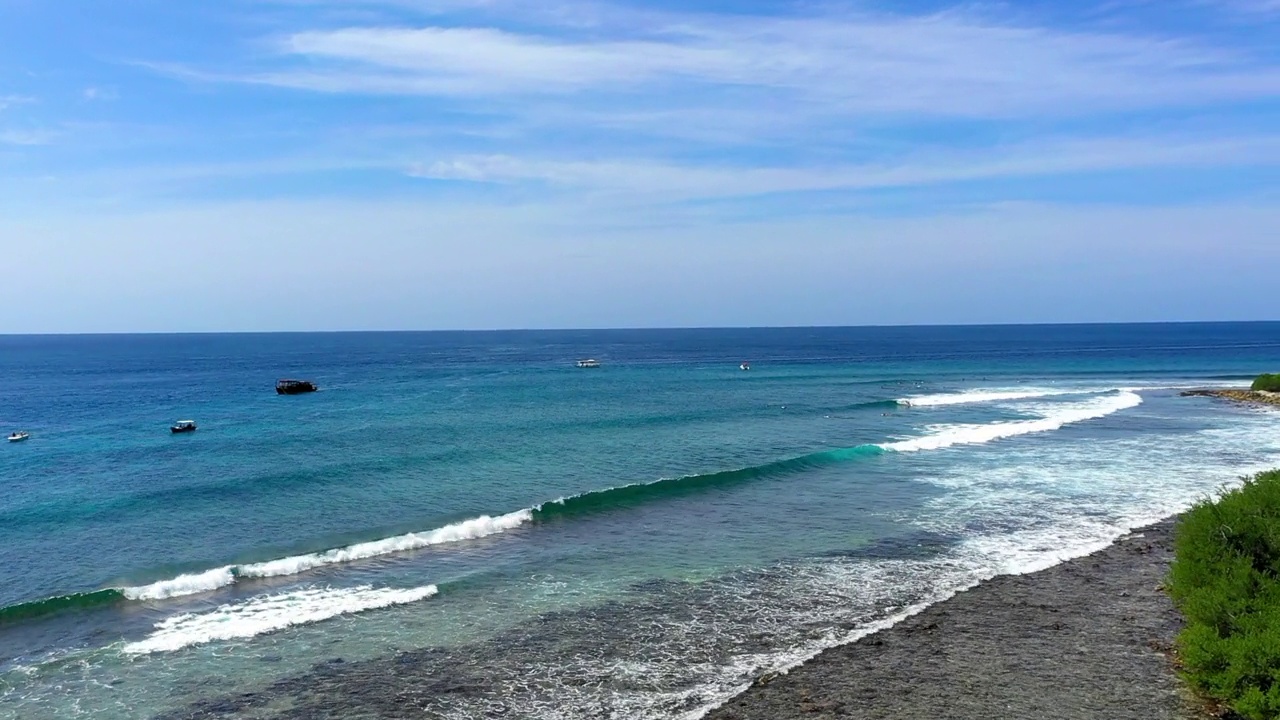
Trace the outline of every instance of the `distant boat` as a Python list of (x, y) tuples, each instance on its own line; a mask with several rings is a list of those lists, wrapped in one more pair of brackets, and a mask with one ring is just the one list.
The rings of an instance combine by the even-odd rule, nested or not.
[(180, 420), (171, 427), (171, 432), (175, 434), (182, 433), (188, 433), (193, 432), (198, 428), (194, 420)]
[(8, 442), (18, 442), (27, 440), (29, 437), (29, 433), (22, 431), (15, 431), (7, 437)]
[(595, 359), (585, 359), (577, 361), (576, 365), (580, 368), (598, 368), (602, 366), (599, 361)]
[(751, 369), (749, 363), (744, 361), (740, 365), (740, 370), (747, 371)]
[(311, 381), (287, 379), (277, 380), (276, 387), (277, 394), (286, 395), (300, 394), (314, 392), (318, 390), (317, 386)]

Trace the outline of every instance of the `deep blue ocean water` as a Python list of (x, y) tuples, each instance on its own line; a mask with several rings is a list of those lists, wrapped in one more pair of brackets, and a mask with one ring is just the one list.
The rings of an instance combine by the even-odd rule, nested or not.
[[(256, 705), (217, 716), (282, 717), (306, 707), (285, 682), (339, 657), (345, 664), (427, 649), (472, 660), (432, 670), (440, 678), (480, 672), (491, 692), (426, 694), (426, 716), (691, 718), (762, 673), (793, 663), (996, 573), (1034, 570), (1102, 546), (1134, 527), (1173, 513), (1245, 474), (1280, 465), (1280, 413), (1178, 395), (1183, 388), (1243, 385), (1256, 373), (1280, 370), (1280, 323), (1237, 324), (222, 335), (0, 337), (0, 431), (29, 430), (32, 438), (0, 449), (0, 718), (137, 718), (192, 711), (229, 694), (255, 693)], [(278, 397), (273, 383), (284, 376), (312, 379), (320, 392)], [(382, 717), (376, 706), (352, 696), (334, 717)], [(189, 417), (200, 424), (195, 434), (172, 435), (168, 425)], [(601, 360), (598, 370), (574, 367), (586, 356)]]

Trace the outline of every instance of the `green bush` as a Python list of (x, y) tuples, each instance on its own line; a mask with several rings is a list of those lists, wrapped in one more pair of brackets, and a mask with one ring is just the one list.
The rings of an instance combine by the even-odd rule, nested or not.
[(1255, 391), (1259, 391), (1280, 392), (1280, 374), (1262, 374), (1252, 384), (1251, 389)]
[(1215, 502), (1202, 502), (1183, 516), (1176, 531), (1175, 552), (1168, 585), (1172, 598), (1188, 622), (1177, 641), (1186, 676), (1196, 688), (1220, 700), (1249, 720), (1271, 720), (1280, 717), (1280, 471), (1272, 471), (1247, 480), (1243, 487), (1225, 494)]

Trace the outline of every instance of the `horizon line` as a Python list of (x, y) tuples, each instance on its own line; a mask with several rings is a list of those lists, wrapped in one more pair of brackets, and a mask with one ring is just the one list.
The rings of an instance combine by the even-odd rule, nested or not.
[(838, 325), (767, 325), (580, 327), (393, 329), (265, 330), (202, 330), (188, 331), (176, 330), (76, 332), (0, 332), (0, 337), (71, 337), (249, 335), (324, 334), (430, 334), (576, 332), (710, 331), (715, 330), (801, 330), (927, 328), (1046, 327), (1190, 325), (1280, 324), (1280, 319), (1264, 320), (1208, 320), (1019, 322), (921, 323)]

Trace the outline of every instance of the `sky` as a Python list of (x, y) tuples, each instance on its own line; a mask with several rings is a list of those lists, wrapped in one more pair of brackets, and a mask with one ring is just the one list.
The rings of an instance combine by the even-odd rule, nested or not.
[(1275, 268), (1280, 267), (1280, 0), (1125, 0), (995, 3), (720, 0), (227, 0), (205, 3), (164, 0), (0, 0), (0, 305), (0, 333), (648, 327), (1246, 320), (1278, 320)]

